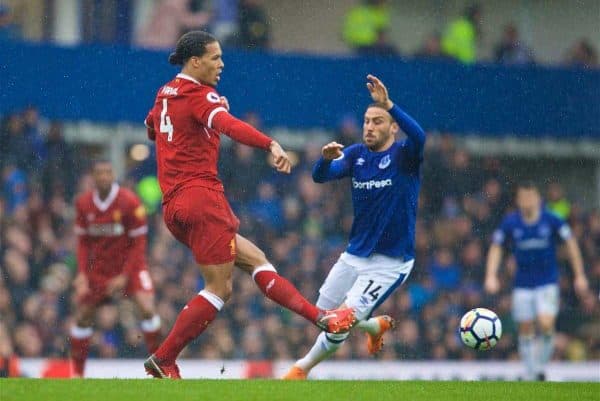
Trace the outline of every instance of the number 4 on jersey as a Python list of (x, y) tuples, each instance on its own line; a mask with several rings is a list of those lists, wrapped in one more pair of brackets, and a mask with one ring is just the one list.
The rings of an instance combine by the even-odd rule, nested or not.
[(168, 142), (171, 142), (173, 138), (174, 127), (173, 126), (170, 118), (167, 114), (167, 100), (166, 98), (162, 100), (162, 107), (160, 123), (160, 133), (168, 134), (167, 139)]

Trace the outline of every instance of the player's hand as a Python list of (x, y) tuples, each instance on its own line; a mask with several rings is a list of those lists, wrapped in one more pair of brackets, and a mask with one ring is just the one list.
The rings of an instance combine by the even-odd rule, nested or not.
[(589, 289), (589, 286), (588, 281), (585, 275), (584, 274), (580, 274), (574, 277), (574, 284), (575, 292), (576, 292), (578, 296), (582, 297), (586, 295)]
[(497, 277), (498, 276), (487, 276), (485, 280), (484, 287), (486, 292), (493, 295), (498, 293), (500, 289), (500, 283)]
[(274, 163), (277, 171), (284, 173), (289, 174), (291, 170), (291, 162), (288, 155), (283, 149), (276, 141), (272, 141), (270, 147), (271, 155), (272, 153)]
[(228, 100), (225, 96), (221, 96), (220, 99), (220, 104), (226, 108), (228, 112), (230, 109), (230, 108)]
[(73, 284), (75, 291), (75, 296), (78, 300), (79, 299), (84, 296), (89, 292), (89, 283), (87, 278), (84, 274), (80, 273), (78, 273), (75, 278), (73, 282)]
[(367, 78), (369, 82), (367, 84), (367, 88), (369, 91), (374, 102), (380, 103), (384, 104), (388, 111), (390, 109), (393, 107), (393, 102), (389, 98), (388, 91), (386, 87), (383, 82), (373, 75), (369, 74)]
[(128, 278), (125, 274), (121, 274), (117, 276), (108, 281), (106, 288), (107, 295), (111, 296), (121, 291), (125, 288), (125, 286), (127, 283)]
[(322, 147), (322, 155), (325, 160), (332, 160), (341, 157), (343, 154), (342, 150), (345, 146), (335, 142), (331, 142)]

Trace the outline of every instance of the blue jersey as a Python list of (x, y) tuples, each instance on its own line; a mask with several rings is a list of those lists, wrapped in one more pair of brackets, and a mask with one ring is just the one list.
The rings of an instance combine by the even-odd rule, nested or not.
[(395, 105), (389, 112), (406, 134), (408, 139), (395, 142), (389, 149), (379, 152), (370, 151), (364, 144), (355, 144), (346, 148), (340, 158), (330, 161), (321, 158), (315, 165), (313, 171), (313, 179), (320, 183), (330, 180), (351, 177), (351, 183), (354, 217), (347, 253), (362, 257), (367, 257), (375, 253), (393, 257), (401, 257), (406, 261), (414, 258), (415, 223), (420, 185), (420, 166), (423, 160), (423, 150), (425, 142), (425, 133), (415, 121)]
[(538, 220), (534, 223), (528, 224), (524, 221), (520, 213), (516, 212), (511, 213), (506, 216), (500, 226), (493, 234), (493, 242), (499, 245), (507, 245), (511, 247), (517, 263), (517, 270), (514, 283), (516, 287), (525, 287), (529, 288), (558, 282), (558, 266), (556, 252), (556, 245), (559, 240), (565, 240), (571, 237), (571, 231), (567, 223), (547, 210), (543, 209)]

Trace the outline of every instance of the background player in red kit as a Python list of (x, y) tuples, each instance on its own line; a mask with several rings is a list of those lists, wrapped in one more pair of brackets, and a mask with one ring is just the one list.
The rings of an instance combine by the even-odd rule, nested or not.
[(183, 66), (181, 73), (159, 89), (154, 105), (146, 119), (149, 138), (156, 141), (159, 182), (163, 193), (163, 207), (165, 223), (173, 235), (192, 250), (205, 282), (205, 288), (183, 308), (168, 336), (155, 353), (145, 363), (146, 372), (158, 378), (180, 378), (175, 359), (184, 347), (204, 330), (231, 295), (232, 287), (232, 272), (234, 265), (249, 273), (264, 294), (279, 304), (299, 314), (326, 331), (341, 332), (349, 330), (355, 320), (352, 309), (323, 311), (307, 301), (290, 282), (278, 275), (261, 250), (248, 240), (236, 233), (240, 224), (225, 198), (223, 186), (217, 176), (217, 162), (221, 132), (241, 143), (269, 151), (273, 156), (277, 170), (289, 174), (291, 166), (288, 156), (277, 142), (229, 114), (227, 100), (214, 91), (224, 66), (220, 45), (214, 37), (202, 31), (191, 31), (181, 37), (169, 59), (170, 64)]
[(113, 296), (124, 292), (126, 296), (131, 296), (139, 308), (142, 318), (141, 327), (148, 350), (153, 353), (159, 344), (160, 317), (155, 313), (153, 284), (147, 269), (145, 256), (147, 225), (144, 207), (136, 195), (128, 189), (121, 188), (115, 181), (112, 165), (107, 161), (96, 161), (93, 167), (94, 189), (80, 195), (76, 201), (76, 221), (75, 230), (78, 237), (78, 249), (77, 254), (78, 272), (74, 282), (76, 297), (75, 323), (70, 332), (71, 356), (74, 377), (83, 377), (90, 339), (93, 333), (92, 326), (97, 306)]

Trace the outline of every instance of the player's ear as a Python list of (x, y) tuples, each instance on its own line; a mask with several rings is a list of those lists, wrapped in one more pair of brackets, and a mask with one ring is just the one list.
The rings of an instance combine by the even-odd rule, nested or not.
[(396, 121), (392, 121), (391, 126), (390, 128), (392, 133), (395, 135), (399, 130), (399, 126)]

